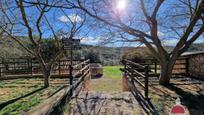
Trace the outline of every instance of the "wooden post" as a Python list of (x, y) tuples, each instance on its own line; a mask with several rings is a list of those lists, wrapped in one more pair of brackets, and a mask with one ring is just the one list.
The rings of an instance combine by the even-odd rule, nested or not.
[(149, 72), (148, 74), (149, 70), (149, 67), (147, 66), (145, 66), (145, 98), (148, 99), (149, 99), (148, 94), (148, 82)]
[(189, 58), (187, 56), (186, 61), (186, 66), (185, 64), (186, 72), (187, 77), (189, 74)]
[(157, 75), (157, 62), (155, 60), (155, 75)]
[[(85, 76), (84, 81), (83, 91), (90, 91), (92, 89), (91, 80), (91, 76), (90, 72), (88, 72), (87, 76)], [(83, 71), (82, 76), (84, 73), (84, 72), (88, 70), (89, 71), (90, 71), (89, 65), (87, 69)], [(87, 63), (85, 63), (81, 65), (84, 65), (84, 67), (88, 65), (90, 63), (85, 64)]]
[(2, 64), (3, 66), (3, 61), (1, 59), (0, 68), (0, 77), (2, 77), (2, 66), (3, 68)]
[(30, 70), (29, 71), (30, 67), (30, 60), (31, 59), (27, 58), (27, 65), (26, 74), (29, 74)]
[(2, 62), (1, 66), (2, 64), (1, 69), (1, 76), (4, 76), (4, 68), (5, 70), (4, 63), (4, 58), (2, 58), (2, 60), (1, 64)]
[(32, 77), (33, 73), (33, 67), (31, 66), (33, 66), (32, 62), (33, 64), (32, 59), (31, 57), (30, 62), (30, 73)]
[(58, 67), (59, 75), (61, 75), (61, 61), (59, 59), (58, 63)]
[(128, 85), (127, 76), (127, 72), (126, 74), (127, 68), (127, 64), (124, 60), (124, 71), (122, 81), (123, 87), (123, 91), (130, 91), (130, 89)]

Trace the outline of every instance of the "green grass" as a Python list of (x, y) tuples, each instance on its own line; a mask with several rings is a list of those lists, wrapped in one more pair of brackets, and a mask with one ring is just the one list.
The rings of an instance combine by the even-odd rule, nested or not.
[(115, 79), (121, 79), (122, 73), (120, 70), (121, 67), (122, 69), (122, 66), (104, 66), (103, 69), (103, 74), (106, 78), (107, 77)]
[(50, 87), (43, 89), (43, 79), (13, 79), (15, 80), (10, 80), (0, 81), (0, 104), (8, 101), (22, 96), (37, 90), (38, 91), (26, 97), (20, 99), (6, 106), (0, 111), (0, 115), (19, 115), (24, 114), (28, 111), (33, 107), (44, 101), (46, 99), (50, 97), (56, 90), (63, 85), (67, 84), (67, 81), (62, 79), (51, 79), (50, 82)]
[(103, 76), (101, 78), (97, 79), (92, 79), (91, 84), (91, 89), (95, 91), (111, 92), (121, 92), (122, 90), (122, 71), (121, 73), (120, 68), (122, 68), (122, 66), (104, 66), (103, 69)]

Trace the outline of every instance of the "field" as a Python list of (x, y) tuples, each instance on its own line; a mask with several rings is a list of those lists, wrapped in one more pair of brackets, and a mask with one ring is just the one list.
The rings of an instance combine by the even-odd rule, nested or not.
[(15, 114), (24, 114), (28, 111), (34, 106), (37, 105), (54, 94), (61, 88), (65, 86), (68, 82), (67, 80), (63, 79), (51, 79), (50, 83), (50, 87), (46, 88), (43, 87), (43, 79), (16, 79), (14, 80), (10, 80), (0, 81), (0, 115)]
[(119, 69), (123, 67), (121, 66), (104, 66), (103, 69), (103, 76), (100, 78), (96, 79), (92, 79), (91, 84), (91, 90), (97, 91), (112, 92), (121, 92), (122, 90), (122, 73)]

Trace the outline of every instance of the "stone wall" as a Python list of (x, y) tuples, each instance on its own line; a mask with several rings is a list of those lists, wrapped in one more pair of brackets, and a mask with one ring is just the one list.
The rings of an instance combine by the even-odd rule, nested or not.
[(188, 70), (189, 68), (189, 75), (194, 76), (192, 77), (197, 77), (203, 79), (204, 79), (204, 52), (203, 54), (191, 55), (188, 56), (189, 65)]

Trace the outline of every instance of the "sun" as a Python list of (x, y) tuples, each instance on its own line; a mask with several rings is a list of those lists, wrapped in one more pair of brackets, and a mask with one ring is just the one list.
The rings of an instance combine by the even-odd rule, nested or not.
[(119, 11), (123, 11), (126, 7), (126, 0), (118, 0), (116, 4), (116, 9)]

